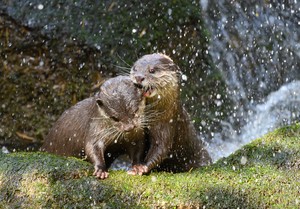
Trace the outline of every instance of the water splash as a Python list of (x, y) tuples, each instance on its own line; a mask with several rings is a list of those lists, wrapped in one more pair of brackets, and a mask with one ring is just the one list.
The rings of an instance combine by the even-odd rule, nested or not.
[[(227, 156), (238, 149), (242, 146), (263, 135), (279, 127), (290, 124), (300, 119), (300, 81), (295, 81), (282, 86), (278, 91), (273, 92), (267, 97), (265, 102), (256, 106), (253, 112), (249, 114), (249, 118), (247, 120), (247, 124), (240, 129), (240, 134), (238, 134), (233, 131), (231, 133), (232, 137), (224, 141), (221, 136), (221, 134), (216, 134), (214, 138), (208, 147), (209, 152), (213, 159), (215, 161), (222, 157), (226, 157)], [(230, 130), (234, 130), (233, 128)]]
[(209, 1), (200, 0), (205, 18), (206, 24), (211, 34), (209, 52), (215, 65), (221, 73), (227, 86), (227, 97), (234, 103), (228, 110), (229, 117), (220, 122), (221, 130), (213, 134), (212, 139), (208, 148), (212, 157), (216, 160), (233, 152), (245, 144), (277, 128), (299, 120), (300, 108), (300, 68), (300, 38), (299, 15), (300, 1), (247, 1), (213, 0)]
[(8, 154), (9, 152), (9, 150), (4, 146), (0, 149), (0, 153)]

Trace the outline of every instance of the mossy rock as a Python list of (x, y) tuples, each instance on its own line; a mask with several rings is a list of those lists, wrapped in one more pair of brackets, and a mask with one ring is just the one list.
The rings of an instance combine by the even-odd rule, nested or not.
[(298, 208), (300, 204), (299, 192), (300, 186), (300, 123), (292, 126), (279, 129), (245, 146), (229, 157), (220, 159), (215, 164), (188, 172), (175, 174), (163, 172), (153, 172), (145, 176), (128, 176), (125, 171), (110, 171), (110, 177), (103, 181), (95, 179), (92, 175), (93, 168), (91, 164), (75, 158), (64, 158), (44, 153), (22, 153), (0, 154), (0, 207), (5, 208), (129, 208), (200, 208), (204, 207), (209, 208)]

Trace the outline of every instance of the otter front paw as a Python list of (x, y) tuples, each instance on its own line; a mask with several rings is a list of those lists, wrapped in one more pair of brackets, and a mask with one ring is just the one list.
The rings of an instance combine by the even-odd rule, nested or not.
[(127, 173), (130, 175), (142, 175), (148, 173), (149, 171), (148, 167), (144, 165), (133, 165), (131, 171), (130, 169)]
[(95, 176), (100, 179), (104, 179), (108, 178), (109, 174), (105, 169), (97, 168), (95, 168), (95, 170), (93, 174)]

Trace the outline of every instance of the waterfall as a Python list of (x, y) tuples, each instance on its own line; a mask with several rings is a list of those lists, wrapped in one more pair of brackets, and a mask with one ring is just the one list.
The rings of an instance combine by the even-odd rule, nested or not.
[(209, 52), (215, 65), (221, 73), (227, 85), (227, 93), (233, 104), (230, 112), (230, 116), (221, 122), (222, 131), (213, 135), (208, 148), (214, 160), (227, 155), (254, 139), (268, 132), (284, 125), (299, 121), (300, 109), (300, 15), (300, 2), (296, 0), (292, 1), (244, 1), (214, 0), (210, 1), (200, 0), (207, 26), (211, 34)]
[[(233, 131), (231, 137), (226, 140), (222, 140), (220, 134), (216, 134), (209, 146), (208, 149), (213, 159), (216, 160), (222, 157), (226, 156), (240, 148), (240, 147), (261, 136), (276, 128), (286, 125), (290, 124), (295, 121), (299, 121), (300, 115), (300, 81), (295, 81), (282, 86), (278, 91), (273, 92), (267, 97), (265, 102), (261, 104), (256, 105), (253, 112), (252, 110), (248, 115), (247, 120), (247, 124), (240, 128), (240, 133), (238, 134)], [(225, 126), (231, 124), (223, 124)]]

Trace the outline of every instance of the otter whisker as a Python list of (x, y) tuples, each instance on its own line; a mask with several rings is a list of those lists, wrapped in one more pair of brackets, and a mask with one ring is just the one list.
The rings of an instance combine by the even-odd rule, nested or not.
[(104, 116), (100, 117), (94, 117), (90, 119), (92, 120), (102, 120), (108, 118)]
[(107, 138), (112, 135), (116, 132), (116, 128), (112, 127), (112, 128), (107, 129), (106, 133), (105, 131), (102, 137)]
[(155, 110), (155, 108), (160, 102), (160, 100), (157, 100), (149, 104), (146, 104), (145, 108), (145, 112), (146, 111), (150, 110), (154, 108)]
[(107, 137), (107, 142), (105, 143), (110, 144), (115, 140), (117, 140), (119, 139), (115, 137), (118, 135), (119, 131), (115, 128), (114, 127), (113, 132), (109, 133), (111, 134), (105, 137)]
[(125, 70), (129, 72), (131, 69), (132, 68), (122, 66), (114, 65), (112, 65), (120, 69)]
[(141, 117), (141, 122), (139, 123), (144, 124), (148, 125), (153, 124), (158, 121), (160, 117), (165, 114), (166, 111), (160, 112), (156, 111), (152, 111), (150, 112), (145, 112), (145, 115), (142, 119)]
[(144, 117), (149, 117), (153, 116), (154, 117), (159, 116), (165, 113), (167, 110), (164, 110), (160, 111), (162, 110), (159, 111), (154, 109), (154, 110), (149, 109), (147, 108), (148, 109), (145, 108), (144, 112), (146, 113)]
[(112, 128), (104, 129), (98, 132), (95, 132), (93, 135), (95, 138), (100, 137), (101, 140), (102, 138), (102, 140), (108, 136), (112, 133), (113, 133), (114, 129), (113, 126)]
[(116, 130), (116, 132), (114, 136), (112, 138), (115, 142), (116, 143), (121, 137), (123, 132), (118, 130)]
[(157, 120), (151, 120), (153, 121), (145, 120), (139, 123), (143, 126), (147, 126), (150, 125), (155, 122), (157, 122)]
[(131, 65), (126, 62), (122, 57), (121, 59), (121, 57), (118, 53), (116, 54), (121, 61), (128, 66), (131, 67)]
[(117, 74), (120, 75), (129, 76), (130, 74), (130, 68), (119, 66), (115, 65), (113, 66), (117, 67), (118, 71)]
[(152, 116), (154, 117), (145, 117), (143, 120), (143, 121), (154, 122), (158, 120), (156, 119), (160, 117), (156, 117)]
[(125, 139), (125, 132), (120, 132), (120, 133), (119, 137), (123, 139)]

